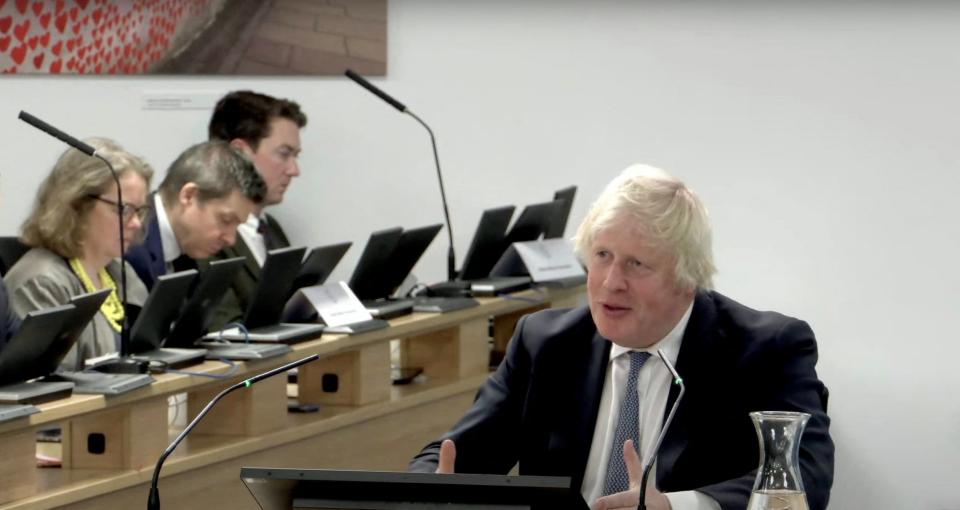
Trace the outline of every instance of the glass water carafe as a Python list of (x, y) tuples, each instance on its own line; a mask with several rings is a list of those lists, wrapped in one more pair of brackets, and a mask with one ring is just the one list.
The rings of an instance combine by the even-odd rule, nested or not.
[(799, 468), (799, 447), (804, 428), (810, 416), (808, 413), (794, 412), (765, 411), (750, 413), (758, 436), (760, 451), (760, 463), (747, 510), (809, 510)]

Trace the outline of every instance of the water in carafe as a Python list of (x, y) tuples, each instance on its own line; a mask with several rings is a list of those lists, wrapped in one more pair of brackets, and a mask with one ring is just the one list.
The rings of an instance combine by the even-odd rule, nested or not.
[(806, 413), (792, 412), (765, 411), (749, 413), (757, 432), (760, 448), (760, 464), (747, 510), (809, 510), (799, 468), (799, 450), (800, 440), (806, 423), (810, 416)]

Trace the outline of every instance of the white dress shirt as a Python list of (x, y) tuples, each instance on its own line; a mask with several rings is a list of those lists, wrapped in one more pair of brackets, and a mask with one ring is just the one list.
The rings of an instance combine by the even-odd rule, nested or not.
[(168, 273), (173, 272), (173, 261), (180, 256), (182, 252), (164, 207), (160, 193), (154, 194), (154, 210), (157, 218), (165, 266)]
[(252, 253), (258, 265), (262, 267), (265, 260), (267, 251), (263, 235), (258, 230), (261, 218), (254, 214), (251, 214), (246, 221), (238, 226), (238, 232)]
[[(640, 406), (639, 425), (639, 450), (642, 463), (652, 455), (663, 421), (672, 380), (672, 376), (657, 355), (657, 350), (662, 349), (671, 363), (676, 363), (685, 330), (692, 311), (692, 303), (674, 328), (660, 341), (648, 348), (635, 350), (643, 352), (650, 352), (651, 356), (639, 371), (637, 388)], [(611, 350), (596, 424), (581, 491), (586, 502), (592, 506), (595, 500), (602, 496), (612, 443), (616, 430), (619, 412), (624, 395), (630, 364), (629, 348), (613, 344)], [(665, 494), (674, 510), (720, 510), (719, 504), (707, 495), (694, 491), (684, 491)], [(655, 476), (649, 476), (648, 491), (655, 485)], [(657, 471), (655, 465), (651, 475)]]

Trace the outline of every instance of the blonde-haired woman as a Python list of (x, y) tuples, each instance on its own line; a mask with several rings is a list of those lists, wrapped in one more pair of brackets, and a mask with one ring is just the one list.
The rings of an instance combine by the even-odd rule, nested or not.
[(112, 164), (119, 177), (123, 203), (117, 203), (117, 186), (108, 167), (102, 161), (71, 148), (64, 152), (40, 187), (32, 212), (22, 227), (22, 241), (32, 248), (11, 269), (5, 277), (14, 310), (22, 316), (30, 311), (67, 303), (72, 296), (107, 288), (114, 289), (60, 365), (67, 370), (81, 369), (85, 360), (119, 351), (119, 335), (126, 311), (122, 305), (119, 287), (121, 266), (126, 271), (128, 304), (142, 305), (148, 292), (132, 269), (120, 261), (121, 251), (117, 213), (121, 210), (125, 244), (137, 238), (143, 222), (149, 213), (146, 196), (154, 170), (142, 159), (127, 152), (114, 141), (102, 137), (84, 140)]

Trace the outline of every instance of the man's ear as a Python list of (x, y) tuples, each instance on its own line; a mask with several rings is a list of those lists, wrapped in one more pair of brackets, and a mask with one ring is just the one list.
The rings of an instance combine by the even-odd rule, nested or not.
[(192, 182), (187, 182), (180, 190), (178, 194), (178, 202), (182, 207), (186, 207), (191, 204), (199, 200), (199, 189), (196, 183)]
[(229, 143), (230, 146), (240, 151), (249, 156), (254, 156), (255, 152), (248, 142), (242, 139), (238, 138), (233, 138)]

